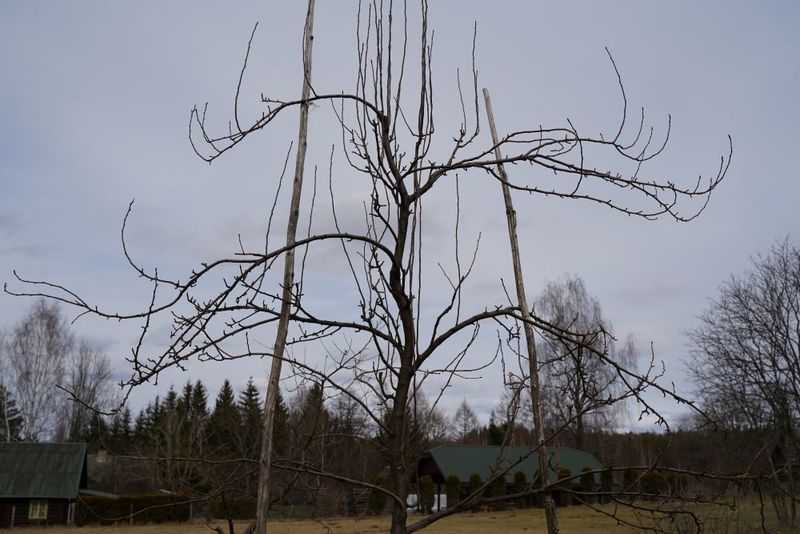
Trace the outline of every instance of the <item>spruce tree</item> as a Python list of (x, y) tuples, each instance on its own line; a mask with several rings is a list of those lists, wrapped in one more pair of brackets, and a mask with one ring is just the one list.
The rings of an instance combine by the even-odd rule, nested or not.
[(289, 419), (289, 413), (280, 390), (277, 391), (276, 412), (275, 410), (273, 438), (274, 443), (273, 448), (274, 453), (285, 454), (289, 446), (289, 433), (288, 429)]
[(207, 442), (207, 426), (209, 416), (207, 402), (207, 391), (203, 383), (198, 379), (192, 388), (191, 396), (188, 413), (188, 425), (190, 433), (190, 439), (193, 452), (197, 455), (203, 455)]
[(240, 393), (239, 400), (239, 409), (242, 429), (241, 435), (243, 439), (244, 448), (243, 452), (246, 458), (254, 459), (258, 459), (260, 453), (263, 415), (261, 402), (258, 388), (256, 386), (252, 377), (250, 377), (244, 390)]
[(208, 441), (220, 457), (237, 457), (238, 443), (241, 426), (241, 418), (236, 402), (235, 394), (230, 382), (226, 378), (216, 398), (214, 408), (209, 418), (208, 427)]
[(122, 411), (115, 414), (111, 421), (106, 444), (108, 448), (112, 451), (121, 453), (130, 450), (132, 434), (131, 421), (132, 415), (129, 407), (125, 407)]

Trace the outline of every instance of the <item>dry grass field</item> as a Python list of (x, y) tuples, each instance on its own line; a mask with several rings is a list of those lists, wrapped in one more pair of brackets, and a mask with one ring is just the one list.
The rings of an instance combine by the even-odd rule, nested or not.
[[(449, 517), (425, 529), (426, 534), (447, 534), (490, 533), (494, 531), (513, 533), (519, 532), (546, 533), (544, 514), (540, 508), (514, 511), (470, 513)], [(372, 534), (388, 532), (390, 518), (386, 517), (367, 517), (358, 519), (344, 518), (323, 519), (318, 521), (305, 520), (299, 521), (292, 520), (276, 521), (271, 524), (270, 532), (276, 534)], [(138, 526), (91, 526), (75, 528), (24, 529), (25, 534), (99, 534), (103, 533), (136, 534), (182, 534), (212, 532), (205, 524), (196, 522), (191, 524), (148, 525)], [(581, 507), (574, 507), (560, 512), (560, 524), (562, 531), (571, 533), (628, 532), (632, 530), (618, 527), (612, 521)], [(237, 523), (237, 532), (243, 532), (246, 522)], [(221, 526), (227, 533), (227, 524), (216, 522), (211, 524)]]
[[(469, 513), (447, 518), (426, 529), (425, 533), (438, 534), (452, 534), (537, 533), (546, 533), (543, 511), (535, 508), (515, 511)], [(275, 534), (371, 534), (388, 532), (388, 517), (366, 517), (361, 519), (335, 518), (313, 521), (309, 520), (272, 522), (270, 531)], [(136, 534), (182, 534), (212, 532), (203, 522), (186, 524), (150, 525), (138, 526), (113, 526), (69, 528), (24, 529), (25, 534), (99, 534), (103, 533)], [(559, 521), (562, 532), (574, 534), (633, 532), (633, 529), (616, 525), (614, 521), (585, 507), (576, 506), (559, 510)], [(734, 512), (717, 509), (696, 510), (703, 519), (706, 532), (759, 532), (758, 513), (753, 504), (746, 503)], [(684, 532), (692, 532), (684, 525), (662, 525), (662, 529)], [(243, 532), (246, 524), (241, 522), (237, 524), (237, 532)], [(211, 524), (221, 526), (227, 533), (227, 525), (221, 522)], [(632, 518), (628, 512), (624, 512), (623, 517)], [(612, 509), (604, 507), (608, 512)]]

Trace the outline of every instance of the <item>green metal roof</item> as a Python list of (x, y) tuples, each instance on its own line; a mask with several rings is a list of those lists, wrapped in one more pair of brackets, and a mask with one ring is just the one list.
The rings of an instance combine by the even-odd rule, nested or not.
[[(462, 482), (466, 482), (470, 476), (477, 473), (483, 480), (487, 480), (492, 474), (502, 470), (508, 469), (507, 475), (509, 480), (518, 471), (524, 472), (529, 481), (533, 481), (539, 472), (538, 453), (529, 447), (519, 446), (502, 447), (498, 446), (464, 445), (442, 445), (428, 451), (445, 479), (451, 475), (457, 476)], [(569, 447), (547, 447), (546, 450), (549, 455), (549, 480), (556, 481), (559, 469), (568, 468), (574, 476), (578, 474), (585, 468), (602, 469), (602, 465), (592, 454)]]
[(81, 485), (85, 485), (86, 447), (85, 443), (0, 443), (0, 498), (75, 498)]

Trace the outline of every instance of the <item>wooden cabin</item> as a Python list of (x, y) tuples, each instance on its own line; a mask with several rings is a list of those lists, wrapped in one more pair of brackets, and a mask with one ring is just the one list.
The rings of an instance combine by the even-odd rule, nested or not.
[(84, 443), (13, 443), (0, 443), (0, 528), (10, 528), (21, 526), (73, 525), (74, 521), (75, 503), (79, 491), (87, 487), (87, 470), (86, 447)]

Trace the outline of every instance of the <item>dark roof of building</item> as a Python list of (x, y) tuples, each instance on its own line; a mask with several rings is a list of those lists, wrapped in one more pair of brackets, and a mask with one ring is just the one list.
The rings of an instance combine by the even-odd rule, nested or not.
[[(457, 476), (462, 482), (466, 482), (474, 474), (479, 474), (482, 480), (487, 480), (492, 474), (508, 468), (507, 474), (509, 481), (517, 471), (523, 471), (530, 482), (539, 474), (538, 453), (529, 447), (521, 446), (511, 446), (507, 447), (472, 445), (442, 445), (428, 451), (426, 455), (433, 459), (444, 479), (451, 475)], [(558, 480), (557, 474), (560, 469), (569, 469), (573, 475), (579, 474), (584, 468), (601, 469), (603, 465), (590, 453), (569, 447), (547, 447), (550, 471), (549, 480)]]
[(0, 443), (0, 498), (75, 498), (79, 489), (86, 486), (86, 445), (82, 443)]

